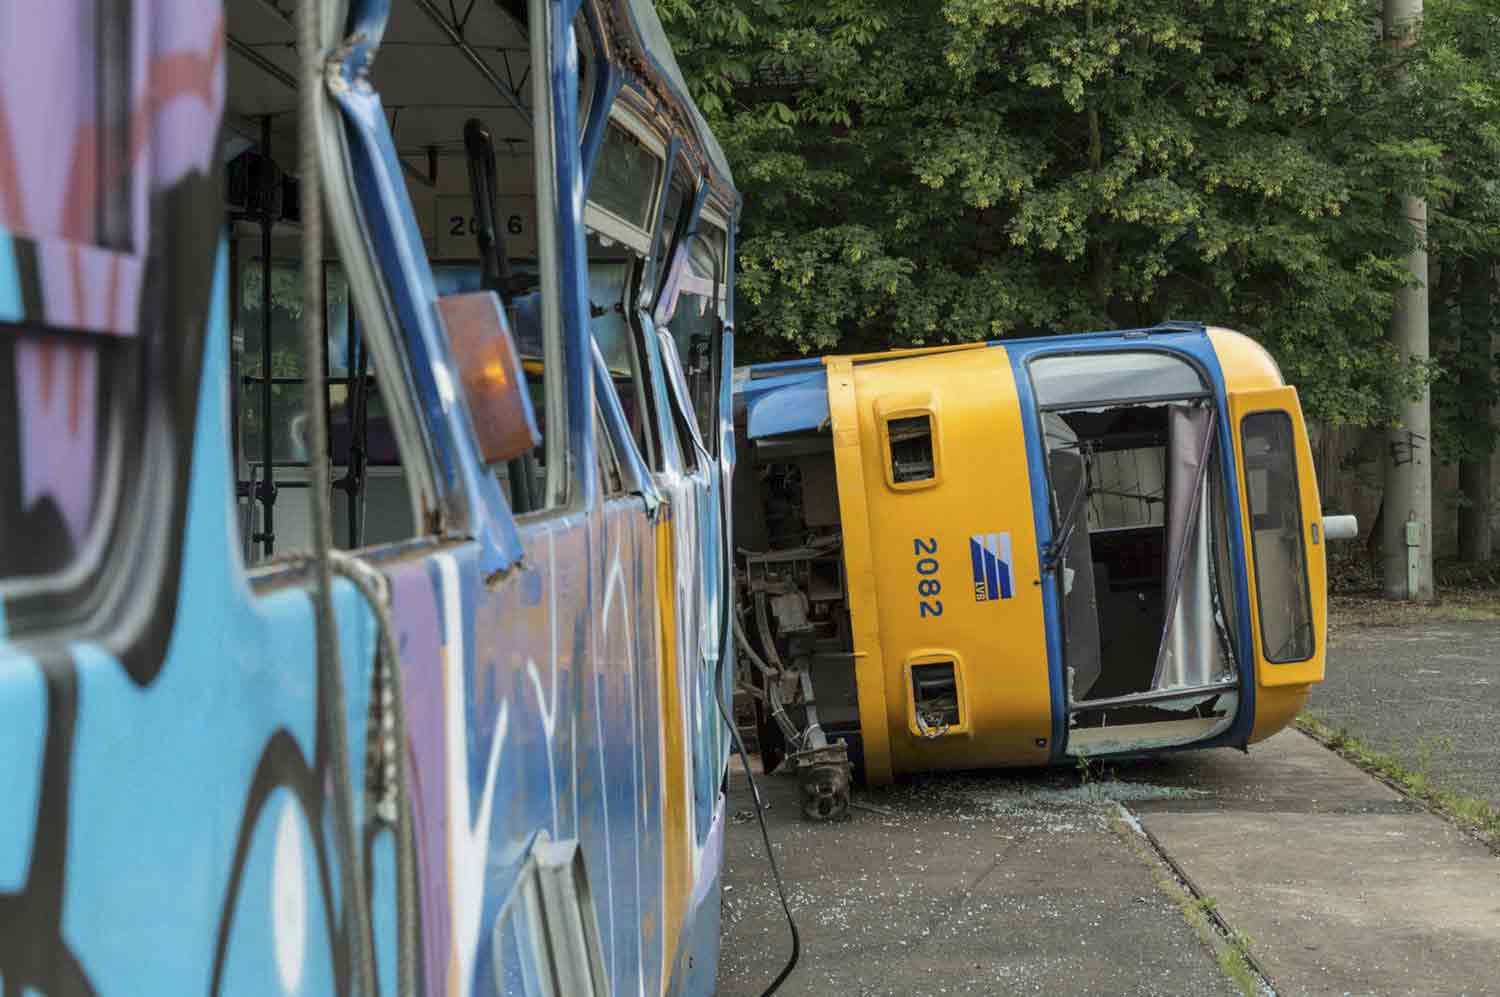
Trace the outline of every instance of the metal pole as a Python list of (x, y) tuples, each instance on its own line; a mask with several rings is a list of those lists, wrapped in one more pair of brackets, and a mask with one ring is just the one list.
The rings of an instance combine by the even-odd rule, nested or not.
[[(262, 270), (261, 307), (262, 347), (261, 422), (263, 467), (258, 494), (262, 509), (262, 553), (266, 559), (274, 554), (274, 509), (276, 489), (273, 465), (274, 456), (272, 426), (273, 376), (272, 323), (272, 231), (273, 223), (269, 185), (261, 191), (261, 258)], [(265, 164), (260, 174), (263, 179), (269, 176), (271, 140), (271, 117), (267, 115), (261, 118), (260, 152)]]
[(328, 457), (322, 215), (321, 173), (322, 52), (319, 25), (323, 5), (305, 0), (298, 7), (299, 186), (301, 221), (301, 273), (303, 290), (302, 335), (306, 364), (303, 405), (306, 416), (310, 519), (313, 548), (314, 599), (318, 656), (320, 749), (326, 750), (331, 774), (333, 823), (340, 857), (339, 870), (346, 917), (351, 993), (374, 996), (377, 988), (360, 831), (355, 822), (351, 768), (344, 710), (344, 682), (332, 596), (331, 468)]
[[(1384, 593), (1387, 599), (1429, 601), (1433, 598), (1430, 438), (1430, 390), (1425, 387), (1418, 399), (1402, 398), (1399, 408), (1401, 423), (1387, 434), (1382, 543)], [(1405, 262), (1414, 285), (1397, 290), (1388, 338), (1404, 358), (1425, 361), (1429, 355), (1427, 205), (1423, 197), (1402, 194), (1399, 198), (1400, 211), (1412, 229), (1414, 244)], [(1385, 44), (1398, 50), (1414, 45), (1423, 13), (1423, 0), (1384, 0), (1383, 23)]]

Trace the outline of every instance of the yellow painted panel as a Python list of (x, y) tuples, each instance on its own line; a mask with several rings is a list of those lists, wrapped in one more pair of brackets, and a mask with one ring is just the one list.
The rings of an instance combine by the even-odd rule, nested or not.
[(1243, 452), (1242, 421), (1248, 415), (1263, 412), (1284, 412), (1291, 418), (1296, 448), (1295, 458), (1303, 523), (1303, 540), (1314, 629), (1314, 654), (1304, 662), (1280, 664), (1269, 663), (1262, 643), (1258, 588), (1253, 558), (1252, 527), (1248, 500), (1241, 501), (1242, 521), (1247, 550), (1252, 559), (1248, 567), (1253, 637), (1258, 688), (1304, 685), (1321, 681), (1324, 677), (1327, 615), (1325, 548), (1320, 534), (1316, 543), (1312, 542), (1314, 529), (1321, 534), (1321, 507), (1312, 455), (1295, 387), (1253, 389), (1228, 392), (1229, 417), (1233, 431), (1237, 471), (1243, 499), (1247, 499), (1248, 491)]
[(1283, 386), (1284, 381), (1274, 360), (1261, 344), (1243, 334), (1225, 328), (1209, 328), (1208, 335), (1223, 373), (1227, 392), (1265, 389)]
[[(987, 347), (853, 365), (846, 359), (828, 363), (829, 392), (856, 654), (856, 676), (868, 768), (874, 742), (879, 760), (889, 751), (890, 772), (1045, 763), (1050, 755), (1051, 705), (1039, 564), (1020, 407), (1008, 356), (1003, 348)], [(916, 490), (891, 487), (887, 475), (882, 413), (907, 412), (919, 387), (933, 415), (934, 446), (947, 470), (933, 486)], [(959, 662), (965, 731), (926, 739), (913, 732), (907, 661), (947, 650)], [(1004, 534), (1009, 543), (1012, 574), (1009, 597), (991, 599), (983, 587), (976, 592), (969, 541)], [(880, 688), (873, 697), (866, 690), (879, 676)]]
[(970, 342), (966, 343), (894, 349), (876, 352), (829, 357), (824, 358), (825, 366), (831, 366), (836, 363), (843, 363), (887, 360), (975, 350), (988, 348), (984, 342)]
[(1311, 685), (1283, 686), (1262, 686), (1256, 689), (1255, 715), (1254, 726), (1248, 743), (1256, 743), (1264, 740), (1291, 724), (1306, 703), (1310, 692)]
[[(877, 786), (892, 781), (889, 726), (886, 718), (884, 661), (879, 635), (877, 586), (869, 541), (870, 527), (868, 506), (865, 500), (865, 473), (861, 450), (860, 424), (852, 363), (846, 357), (827, 360), (827, 388), (845, 553), (845, 563), (852, 634), (855, 651), (855, 672), (866, 781)], [(882, 481), (878, 470), (873, 482)]]
[(661, 727), (663, 734), (663, 914), (661, 959), (663, 992), (668, 984), (670, 960), (674, 957), (692, 884), (692, 843), (687, 815), (688, 765), (684, 740), (684, 701), (677, 659), (676, 632), (674, 528), (670, 515), (662, 516), (656, 526), (656, 592), (659, 615), (657, 633), (657, 664), (661, 678)]

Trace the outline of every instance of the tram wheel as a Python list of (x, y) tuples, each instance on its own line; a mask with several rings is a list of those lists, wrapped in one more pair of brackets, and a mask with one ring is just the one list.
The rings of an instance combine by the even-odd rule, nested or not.
[(848, 815), (850, 803), (850, 783), (847, 765), (827, 764), (817, 764), (802, 768), (799, 772), (802, 813), (807, 819), (817, 821), (833, 821), (845, 819)]

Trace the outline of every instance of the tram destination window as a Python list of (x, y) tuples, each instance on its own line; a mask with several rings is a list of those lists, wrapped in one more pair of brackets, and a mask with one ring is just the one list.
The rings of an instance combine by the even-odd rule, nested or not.
[(1087, 403), (1105, 401), (1115, 404), (1139, 398), (1178, 398), (1202, 393), (1207, 389), (1197, 371), (1187, 362), (1174, 356), (1154, 351), (1133, 350), (1043, 356), (1031, 361), (1029, 369), (1038, 404), (1047, 407), (1079, 406)]
[(1309, 593), (1303, 521), (1297, 474), (1294, 430), (1290, 417), (1285, 412), (1265, 412), (1248, 415), (1242, 420), (1242, 441), (1263, 652), (1268, 662), (1285, 663), (1307, 660), (1314, 652), (1314, 627)]

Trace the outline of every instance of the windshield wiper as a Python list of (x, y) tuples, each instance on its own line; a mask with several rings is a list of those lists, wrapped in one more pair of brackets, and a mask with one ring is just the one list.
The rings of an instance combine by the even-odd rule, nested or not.
[(1055, 569), (1061, 562), (1076, 526), (1079, 512), (1083, 507), (1083, 499), (1089, 493), (1086, 485), (1077, 489), (1072, 502), (1063, 520), (1044, 554), (1042, 566), (1044, 571), (1049, 572)]

